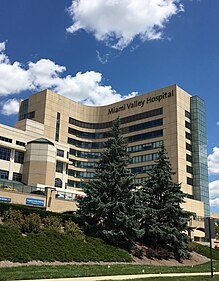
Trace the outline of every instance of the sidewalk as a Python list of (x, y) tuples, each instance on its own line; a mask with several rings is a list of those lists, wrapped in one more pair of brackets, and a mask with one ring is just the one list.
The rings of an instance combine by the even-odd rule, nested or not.
[[(209, 272), (203, 272), (201, 273), (168, 273), (152, 274), (148, 274), (128, 275), (124, 275), (110, 276), (106, 276), (86, 277), (81, 277), (67, 278), (47, 279), (27, 280), (16, 280), (19, 281), (90, 281), (109, 280), (127, 280), (144, 278), (163, 277), (170, 277), (189, 276), (209, 276), (212, 274)], [(219, 275), (219, 272), (214, 272), (214, 275)]]

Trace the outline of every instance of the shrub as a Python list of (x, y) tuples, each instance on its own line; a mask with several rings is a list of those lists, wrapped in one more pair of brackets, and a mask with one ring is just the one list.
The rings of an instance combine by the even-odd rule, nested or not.
[(155, 258), (160, 260), (163, 259), (168, 259), (171, 257), (171, 253), (168, 250), (160, 248), (148, 248), (146, 251), (146, 257), (151, 258)]
[(64, 232), (67, 234), (69, 234), (78, 239), (80, 239), (84, 240), (85, 238), (85, 236), (82, 230), (72, 221), (65, 221), (64, 226)]
[(39, 233), (41, 229), (41, 219), (39, 215), (34, 213), (32, 214), (31, 214), (25, 217), (25, 219), (22, 230), (21, 231), (25, 233)]
[(2, 214), (10, 209), (22, 211), (20, 212), (24, 215), (28, 215), (34, 213), (39, 214), (41, 218), (41, 219), (49, 216), (53, 216), (60, 217), (62, 221), (69, 220), (75, 220), (75, 215), (72, 214), (58, 213), (47, 211), (46, 212), (45, 208), (40, 208), (33, 206), (20, 205), (11, 203), (0, 202), (0, 214)]
[(54, 229), (60, 231), (61, 231), (62, 225), (61, 218), (53, 216), (49, 217), (46, 217), (42, 219), (42, 221), (44, 228)]
[(132, 252), (133, 256), (138, 257), (136, 258), (142, 259), (144, 255), (144, 250), (142, 248), (136, 247), (132, 250)]
[(18, 210), (14, 210), (11, 208), (8, 209), (8, 210), (3, 213), (3, 222), (5, 225), (18, 228), (20, 230), (22, 230), (25, 220), (24, 215)]

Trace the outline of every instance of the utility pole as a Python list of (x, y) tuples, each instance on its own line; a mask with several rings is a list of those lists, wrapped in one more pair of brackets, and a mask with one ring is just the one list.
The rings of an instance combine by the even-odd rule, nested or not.
[(205, 237), (208, 241), (209, 239), (210, 245), (210, 257), (211, 273), (211, 277), (213, 277), (213, 268), (212, 251), (212, 238), (215, 238), (215, 223), (214, 219), (210, 217), (206, 217), (205, 220)]

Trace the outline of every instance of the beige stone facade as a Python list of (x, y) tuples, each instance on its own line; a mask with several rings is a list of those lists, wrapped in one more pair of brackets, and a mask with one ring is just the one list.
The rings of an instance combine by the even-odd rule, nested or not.
[[(0, 178), (17, 181), (17, 180), (27, 185), (36, 186), (39, 184), (50, 186), (55, 186), (55, 179), (59, 179), (62, 183), (60, 187), (65, 188), (67, 187), (67, 164), (69, 164), (68, 155), (69, 149), (69, 145), (64, 143), (56, 142), (45, 139), (44, 132), (44, 125), (38, 122), (28, 119), (20, 121), (21, 129), (14, 128), (0, 124), (0, 171), (4, 172), (9, 175), (7, 177), (1, 176)], [(61, 173), (56, 171), (56, 166), (57, 162), (62, 163), (63, 168)], [(57, 155), (58, 150), (63, 152), (63, 158)]]
[[(209, 205), (206, 167), (206, 142), (204, 118), (204, 104), (200, 98), (194, 97), (176, 85), (171, 85), (136, 97), (105, 106), (89, 106), (78, 103), (51, 91), (47, 90), (34, 94), (20, 104), (19, 119), (15, 127), (4, 133), (4, 126), (0, 127), (1, 135), (9, 136), (13, 134), (13, 139), (19, 139), (22, 130), (24, 131), (25, 147), (19, 147), (25, 154), (25, 163), (20, 168), (11, 161), (9, 166), (0, 160), (0, 166), (12, 173), (11, 170), (20, 170), (23, 175), (23, 180), (29, 184), (39, 183), (54, 186), (54, 178), (60, 178), (68, 190), (81, 190), (83, 183), (94, 177), (95, 165), (100, 153), (104, 148), (104, 143), (107, 139), (107, 134), (112, 126), (112, 122), (119, 116), (121, 120), (122, 133), (128, 144), (128, 150), (132, 158), (132, 162), (129, 167), (136, 176), (136, 184), (141, 184), (141, 180), (147, 177), (147, 171), (154, 165), (160, 145), (165, 144), (175, 174), (173, 179), (181, 184), (182, 190), (186, 193), (188, 198), (184, 204), (184, 208), (192, 212), (194, 218), (202, 218), (209, 214)], [(64, 165), (68, 164), (68, 173), (58, 174), (55, 170), (55, 165), (58, 161), (56, 153), (58, 147), (64, 147), (65, 156), (62, 160)], [(44, 144), (42, 149), (36, 144), (28, 144), (32, 139), (42, 137), (54, 143), (53, 147)], [(202, 132), (201, 138), (198, 130)]]

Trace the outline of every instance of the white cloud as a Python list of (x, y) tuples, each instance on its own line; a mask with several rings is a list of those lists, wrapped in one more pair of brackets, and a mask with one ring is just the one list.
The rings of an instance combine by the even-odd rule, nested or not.
[(210, 202), (210, 206), (213, 207), (218, 207), (219, 205), (219, 180), (215, 180), (215, 181), (209, 183), (209, 188)]
[(106, 53), (108, 54), (101, 55), (99, 51), (97, 49), (96, 52), (98, 61), (102, 64), (106, 64), (109, 60), (110, 54)]
[(21, 64), (18, 62), (10, 63), (8, 56), (4, 53), (5, 49), (5, 42), (1, 42), (0, 45), (0, 96), (8, 95), (9, 94), (14, 93), (18, 93), (23, 90), (25, 90), (29, 88), (31, 88), (31, 82), (29, 78), (29, 72), (22, 68)]
[(218, 207), (219, 205), (219, 198), (214, 198), (216, 199), (211, 199), (210, 202), (210, 206), (213, 207)]
[(214, 174), (219, 174), (219, 147), (214, 147), (213, 149), (213, 153), (208, 156), (208, 168), (209, 174), (213, 175)]
[(219, 180), (215, 180), (215, 181), (209, 183), (209, 191), (210, 197), (211, 199), (215, 199), (215, 198), (219, 197)]
[(19, 109), (19, 100), (15, 99), (10, 99), (5, 102), (3, 102), (1, 103), (2, 107), (1, 113), (8, 116), (13, 114), (17, 114)]
[[(0, 97), (22, 92), (26, 90), (37, 91), (47, 88), (55, 91), (62, 95), (79, 102), (92, 105), (104, 105), (125, 99), (126, 98), (135, 96), (138, 93), (134, 92), (126, 96), (123, 96), (115, 91), (111, 86), (102, 85), (103, 78), (101, 73), (93, 71), (88, 71), (84, 73), (79, 72), (74, 76), (68, 75), (62, 78), (63, 72), (67, 69), (63, 66), (61, 66), (48, 59), (42, 59), (36, 62), (29, 62), (26, 67), (18, 62), (11, 63), (5, 52), (5, 42), (1, 42), (0, 47)], [(2, 113), (7, 115), (6, 111), (2, 109)]]
[(180, 4), (181, 0), (91, 0), (72, 0), (72, 3), (68, 10), (73, 21), (73, 24), (67, 28), (67, 32), (74, 33), (81, 29), (83, 29), (94, 34), (96, 40), (103, 41), (108, 45), (116, 49), (122, 50), (133, 41), (134, 38), (139, 37), (142, 41), (149, 40), (162, 39), (162, 31), (171, 17), (184, 10), (182, 4)]
[(218, 120), (217, 125), (219, 125), (219, 121)]

